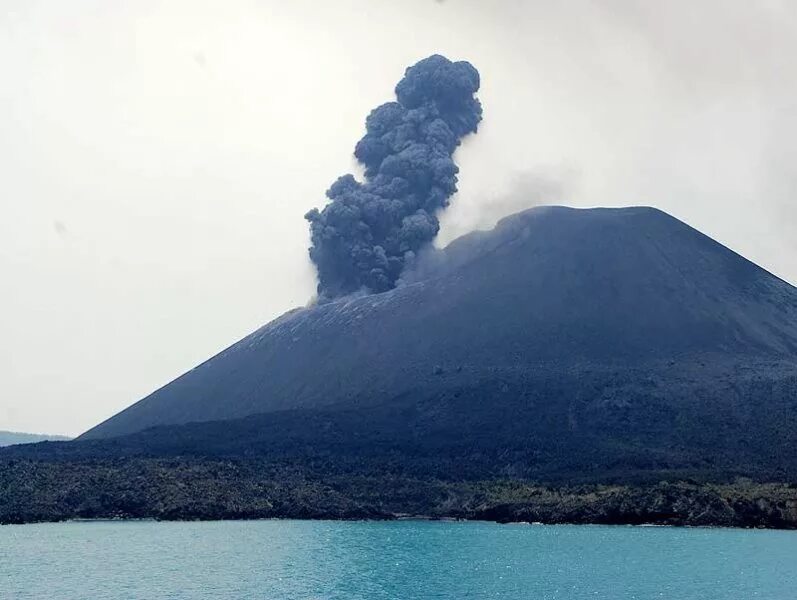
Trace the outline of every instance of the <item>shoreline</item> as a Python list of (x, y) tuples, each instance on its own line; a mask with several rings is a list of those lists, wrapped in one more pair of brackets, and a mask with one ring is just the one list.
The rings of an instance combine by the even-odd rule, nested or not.
[(125, 517), (69, 518), (54, 520), (42, 520), (19, 522), (0, 522), (0, 527), (55, 524), (112, 523), (209, 523), (279, 521), (346, 523), (422, 522), (439, 523), (482, 523), (503, 526), (554, 527), (562, 526), (571, 527), (611, 527), (690, 529), (756, 531), (774, 531), (797, 532), (797, 525), (790, 527), (747, 526), (733, 525), (702, 525), (659, 523), (630, 523), (618, 522), (614, 523), (596, 522), (539, 522), (517, 521), (500, 521), (472, 518), (440, 517), (425, 515), (401, 516), (394, 515), (381, 518), (374, 517), (364, 518), (331, 518), (327, 517), (311, 518), (286, 517), (224, 518), (171, 518), (167, 519), (151, 517)]
[(34, 518), (26, 520), (7, 520), (0, 517), (0, 527), (4, 526), (67, 523), (138, 523), (143, 522), (162, 523), (279, 521), (312, 521), (369, 523), (388, 522), (488, 523), (502, 525), (542, 526), (546, 527), (559, 526), (624, 527), (655, 528), (724, 529), (786, 531), (797, 531), (797, 522), (785, 524), (781, 523), (777, 524), (756, 522), (748, 524), (740, 523), (735, 524), (707, 523), (640, 521), (619, 518), (615, 520), (552, 520), (548, 521), (504, 520), (484, 518), (480, 515), (467, 516), (431, 515), (416, 514), (410, 515), (397, 513), (393, 514), (349, 515), (336, 517), (320, 513), (316, 516), (309, 515), (299, 516), (289, 514), (268, 516), (212, 515), (198, 516), (194, 515), (148, 516), (103, 516), (93, 517), (55, 516), (51, 518)]

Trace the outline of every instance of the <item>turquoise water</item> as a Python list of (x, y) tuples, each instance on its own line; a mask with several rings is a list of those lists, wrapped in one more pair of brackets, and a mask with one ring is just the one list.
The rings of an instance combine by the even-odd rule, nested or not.
[(481, 523), (404, 521), (386, 522), (241, 521), (174, 523), (136, 522), (83, 522), (0, 527), (0, 599), (148, 599), (152, 598), (195, 599), (413, 599), (624, 599), (721, 600), (743, 599), (790, 600), (797, 598), (797, 532), (629, 527), (504, 525)]

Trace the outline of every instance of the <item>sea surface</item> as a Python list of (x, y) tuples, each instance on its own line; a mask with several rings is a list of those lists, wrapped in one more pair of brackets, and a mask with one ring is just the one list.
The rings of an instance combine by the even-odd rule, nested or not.
[(270, 521), (184, 522), (77, 522), (0, 527), (0, 598), (7, 599), (254, 599), (579, 599), (765, 600), (795, 600), (797, 596), (797, 532), (726, 529), (581, 526), (502, 525), (479, 522), (344, 522), (276, 520)]

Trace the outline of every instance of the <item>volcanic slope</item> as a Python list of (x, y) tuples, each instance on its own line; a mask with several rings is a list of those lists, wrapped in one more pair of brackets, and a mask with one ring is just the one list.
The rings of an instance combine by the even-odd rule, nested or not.
[[(121, 436), (157, 426), (247, 418), (246, 435), (277, 440), (284, 430), (321, 441), (325, 431), (313, 415), (334, 415), (342, 436), (375, 433), (402, 444), (445, 446), (446, 441), (469, 444), (468, 457), (481, 445), (497, 450), (522, 446), (524, 468), (534, 474), (534, 452), (545, 450), (550, 468), (567, 472), (574, 460), (582, 470), (614, 461), (664, 469), (739, 464), (771, 473), (793, 472), (797, 433), (797, 289), (673, 217), (652, 208), (592, 209), (540, 207), (505, 218), (492, 231), (472, 233), (429, 255), (400, 288), (381, 294), (352, 298), (289, 312), (83, 435), (83, 440)], [(225, 424), (197, 423), (187, 430), (234, 447), (235, 440), (225, 440)], [(515, 473), (508, 459), (503, 468)]]

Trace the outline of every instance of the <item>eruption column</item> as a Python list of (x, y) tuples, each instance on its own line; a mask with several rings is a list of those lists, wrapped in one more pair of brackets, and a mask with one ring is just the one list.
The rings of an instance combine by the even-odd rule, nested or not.
[(350, 173), (341, 177), (325, 193), (331, 202), (321, 210), (313, 209), (304, 216), (310, 222), (312, 246), (308, 252), (318, 271), (318, 301), (326, 301), (362, 290), (375, 293), (393, 288), (405, 265), (419, 249), (432, 241), (439, 231), (438, 211), (446, 207), (456, 190), (458, 168), (451, 157), (463, 136), (476, 131), (482, 116), (482, 105), (474, 96), (480, 85), (479, 72), (466, 61), (452, 62), (440, 55), (433, 55), (408, 68), (395, 89), (397, 101), (384, 104), (374, 109), (366, 119), (366, 133), (356, 146), (354, 155), (365, 168), (365, 181), (359, 183)]

